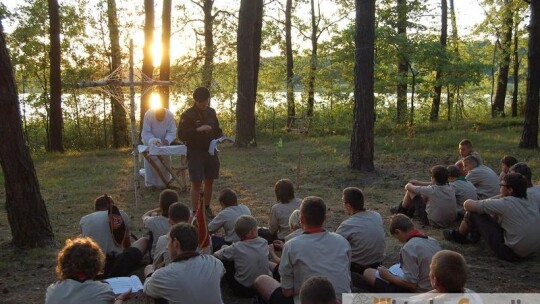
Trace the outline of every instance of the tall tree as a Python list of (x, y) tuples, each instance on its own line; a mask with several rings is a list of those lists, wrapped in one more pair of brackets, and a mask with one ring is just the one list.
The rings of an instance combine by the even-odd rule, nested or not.
[(50, 61), (50, 115), (49, 126), (50, 145), (49, 150), (63, 152), (63, 137), (62, 133), (63, 123), (61, 92), (62, 87), (61, 72), (61, 58), (60, 35), (60, 20), (59, 5), (57, 0), (48, 0), (49, 21), (50, 49), (49, 55)]
[(396, 8), (397, 12), (397, 25), (398, 45), (397, 58), (398, 66), (397, 64), (398, 82), (396, 92), (397, 102), (396, 109), (397, 107), (396, 117), (397, 123), (406, 123), (407, 107), (407, 85), (408, 65), (404, 49), (407, 38), (407, 0), (397, 0), (397, 4)]
[(260, 53), (260, 41), (255, 41), (261, 38), (260, 31), (257, 27), (262, 26), (262, 22), (257, 21), (260, 15), (262, 17), (263, 0), (241, 0), (239, 14), (237, 38), (237, 72), (238, 84), (236, 110), (236, 136), (235, 145), (241, 147), (252, 146), (256, 146), (255, 118), (256, 90), (256, 83), (258, 68), (259, 57), (258, 48)]
[(540, 14), (540, 1), (531, 1), (530, 4), (529, 35), (528, 46), (528, 66), (527, 89), (527, 100), (525, 106), (525, 117), (524, 124), (519, 145), (522, 148), (527, 148), (534, 149), (538, 148), (538, 124), (540, 100)]
[(18, 248), (30, 248), (54, 243), (54, 235), (50, 223), (46, 206), (40, 192), (39, 184), (34, 166), (22, 129), (20, 109), (17, 91), (9, 55), (7, 49), (2, 24), (0, 19), (0, 108), (0, 135), (8, 144), (0, 145), (0, 162), (5, 182), (6, 209), (12, 236), (12, 243)]
[(292, 45), (292, 35), (291, 31), (292, 27), (292, 0), (286, 0), (285, 17), (285, 39), (286, 45), (285, 49), (286, 53), (286, 71), (287, 79), (286, 77), (287, 91), (286, 95), (287, 97), (287, 127), (291, 127), (292, 117), (296, 116), (295, 106), (294, 89), (294, 65)]
[(318, 8), (319, 15), (318, 18), (315, 9), (315, 0), (310, 0), (311, 10), (311, 51), (310, 64), (308, 86), (307, 111), (306, 115), (309, 117), (313, 117), (314, 100), (315, 82), (317, 70), (318, 62), (318, 54), (317, 56), (318, 48), (318, 25), (320, 18), (320, 5)]
[[(170, 81), (170, 49), (171, 27), (171, 18), (172, 0), (163, 0), (162, 17), (162, 25), (161, 48), (162, 52), (161, 56), (160, 71), (160, 81)], [(162, 86), (160, 89), (160, 94), (163, 107), (169, 108), (169, 86)]]
[(513, 90), (511, 108), (511, 117), (517, 117), (518, 92), (519, 84), (519, 68), (520, 64), (519, 51), (519, 29), (520, 19), (519, 14), (515, 13), (514, 16), (515, 21), (514, 24), (514, 35), (513, 40), (514, 38), (513, 57), (513, 83), (514, 81)]
[(502, 61), (499, 66), (497, 81), (497, 87), (495, 97), (493, 104), (492, 114), (494, 117), (505, 116), (504, 109), (507, 89), (511, 50), (512, 38), (513, 16), (512, 0), (504, 0), (504, 4), (502, 8), (503, 23), (502, 28), (503, 35), (501, 43)]
[(214, 0), (203, 0), (203, 4), (196, 3), (203, 9), (204, 17), (204, 62), (202, 72), (202, 84), (208, 88), (210, 88), (212, 84), (213, 76), (215, 49), (214, 41), (213, 32), (214, 21), (217, 14), (213, 16), (212, 12)]
[[(144, 0), (145, 21), (144, 28), (144, 38), (145, 36), (143, 51), (143, 56), (142, 73), (149, 77), (153, 77), (153, 73), (154, 69), (153, 64), (152, 48), (154, 31), (154, 0)], [(143, 121), (145, 113), (150, 107), (150, 101), (151, 95), (148, 91), (146, 94), (142, 94), (141, 98), (140, 109), (140, 130), (142, 129)], [(142, 92), (144, 93), (149, 88), (146, 86), (142, 86)]]
[(447, 0), (441, 0), (441, 33), (440, 35), (441, 55), (437, 63), (435, 82), (434, 94), (432, 104), (430, 116), (430, 121), (437, 121), (439, 116), (439, 112), (441, 100), (441, 95), (442, 87), (441, 80), (443, 72), (443, 68), (445, 65), (444, 61), (447, 42)]
[[(111, 97), (112, 125), (113, 127), (113, 146), (116, 148), (124, 147), (129, 145), (129, 141), (126, 116), (126, 112), (124, 106), (124, 102), (123, 95), (120, 89), (113, 87), (114, 93)], [(116, 0), (107, 0), (107, 13), (109, 34), (111, 53), (111, 63), (110, 72), (116, 71), (121, 66), (122, 56), (120, 45), (119, 31), (116, 4)]]
[(375, 118), (374, 99), (374, 54), (375, 32), (375, 0), (355, 0), (356, 12), (355, 53), (355, 77), (354, 100), (353, 125), (353, 131), (351, 136), (350, 155), (350, 167), (362, 171), (374, 171), (374, 122)]

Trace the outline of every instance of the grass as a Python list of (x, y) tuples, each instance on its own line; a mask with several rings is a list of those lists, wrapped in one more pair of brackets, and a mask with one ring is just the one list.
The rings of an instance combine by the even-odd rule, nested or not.
[[(365, 173), (348, 169), (350, 136), (308, 136), (303, 143), (303, 155), (300, 166), (300, 186), (296, 193), (298, 197), (313, 195), (321, 196), (332, 210), (326, 228), (335, 229), (346, 216), (341, 203), (341, 190), (348, 186), (362, 187), (367, 199), (366, 206), (380, 212), (387, 223), (389, 216), (388, 208), (401, 200), (405, 183), (410, 179), (428, 180), (430, 167), (437, 164), (446, 165), (454, 163), (457, 158), (457, 143), (464, 138), (471, 139), (487, 165), (499, 172), (499, 160), (505, 155), (511, 155), (530, 164), (537, 184), (540, 176), (540, 160), (538, 151), (517, 149), (522, 126), (514, 122), (494, 120), (490, 123), (436, 124), (415, 126), (413, 138), (408, 128), (377, 128), (375, 136), (375, 172)], [(156, 207), (159, 192), (141, 189), (142, 199), (139, 206), (135, 205), (132, 175), (132, 159), (129, 149), (63, 153), (37, 153), (33, 155), (37, 173), (55, 236), (60, 245), (67, 238), (78, 234), (80, 217), (92, 211), (92, 200), (103, 192), (113, 196), (118, 205), (130, 215), (132, 230), (137, 235), (145, 234), (140, 217), (146, 210)], [(240, 202), (248, 206), (261, 225), (266, 225), (270, 208), (275, 201), (273, 186), (277, 179), (287, 177), (296, 182), (299, 148), (302, 143), (296, 134), (277, 133), (272, 137), (260, 135), (257, 148), (241, 149), (225, 146), (221, 148), (221, 177), (214, 186), (215, 191), (228, 186), (238, 193)], [(43, 302), (46, 287), (54, 280), (55, 254), (59, 248), (41, 248), (25, 251), (18, 250), (8, 245), (11, 237), (5, 209), (0, 214), (0, 284), (4, 303)], [(496, 259), (485, 246), (461, 246), (441, 241), (443, 247), (464, 253), (472, 271), (468, 286), (478, 292), (540, 292), (540, 258), (536, 257), (521, 263), (509, 263)], [(395, 261), (400, 245), (388, 235), (386, 266)], [(442, 241), (442, 231), (425, 227), (426, 233)], [(224, 288), (224, 303), (247, 303), (231, 297)], [(0, 198), (4, 200), (3, 179), (0, 179)], [(181, 200), (188, 203), (188, 193), (181, 193)], [(214, 202), (213, 208), (217, 212), (218, 206)]]

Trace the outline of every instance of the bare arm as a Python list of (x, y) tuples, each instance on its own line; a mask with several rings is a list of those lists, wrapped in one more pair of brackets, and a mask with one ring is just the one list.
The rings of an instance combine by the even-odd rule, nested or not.
[(408, 282), (406, 281), (402, 278), (393, 274), (386, 268), (382, 266), (381, 266), (377, 269), (379, 270), (379, 274), (381, 278), (391, 283), (405, 288), (412, 291), (416, 290), (417, 284)]

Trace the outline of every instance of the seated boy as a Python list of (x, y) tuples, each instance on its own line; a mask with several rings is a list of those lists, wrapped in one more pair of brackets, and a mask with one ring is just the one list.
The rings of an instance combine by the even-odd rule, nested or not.
[[(482, 303), (481, 299), (470, 289), (465, 288), (468, 274), (468, 267), (462, 254), (449, 250), (441, 250), (434, 255), (430, 267), (430, 276), (431, 284), (434, 289), (426, 293), (415, 296), (410, 298), (412, 303), (449, 303), (453, 300), (459, 300), (462, 296), (454, 295), (468, 293), (468, 298), (474, 301), (468, 303)], [(457, 304), (459, 301), (455, 301)]]
[[(168, 220), (170, 225), (172, 226), (179, 223), (189, 223), (191, 219), (191, 211), (187, 204), (177, 202), (170, 205), (168, 212)], [(158, 240), (156, 245), (153, 263), (151, 266), (157, 269), (166, 265), (171, 262), (167, 246), (168, 242), (168, 232), (167, 234), (160, 236)]]
[(290, 216), (294, 210), (298, 209), (302, 200), (295, 197), (294, 184), (288, 179), (281, 179), (275, 183), (274, 191), (277, 201), (271, 208), (269, 216), (268, 229), (268, 233), (267, 240), (272, 241), (277, 239), (284, 240), (286, 236), (292, 232), (290, 229), (288, 224)]
[(256, 293), (253, 285), (256, 278), (260, 275), (269, 274), (268, 261), (268, 244), (266, 240), (258, 236), (257, 231), (257, 221), (252, 216), (246, 215), (242, 215), (235, 221), (235, 231), (241, 240), (229, 246), (225, 245), (213, 255), (222, 261), (226, 270), (225, 278), (234, 294), (239, 297), (253, 297)]
[(334, 288), (331, 283), (326, 277), (318, 276), (314, 276), (305, 281), (302, 285), (299, 296), (301, 304), (336, 304), (341, 302), (337, 301)]
[(534, 204), (538, 205), (539, 210), (540, 212), (540, 186), (536, 185), (533, 185), (532, 180), (532, 170), (526, 163), (520, 162), (513, 165), (509, 170), (509, 172), (513, 172), (522, 174), (526, 178), (527, 182), (527, 200)]
[(470, 199), (477, 199), (477, 192), (475, 186), (470, 182), (466, 180), (464, 176), (461, 175), (461, 172), (458, 167), (454, 165), (447, 166), (449, 177), (448, 176), (449, 184), (454, 190), (456, 199), (458, 218), (462, 218), (465, 212), (463, 208), (463, 204), (465, 200)]
[(352, 253), (351, 260), (351, 271), (361, 274), (368, 268), (377, 268), (381, 263), (384, 257), (385, 251), (385, 234), (381, 215), (377, 212), (364, 209), (364, 194), (359, 188), (349, 187), (343, 190), (342, 197), (343, 205), (346, 211), (350, 216), (339, 225), (336, 232), (345, 238), (351, 246)]
[(515, 157), (506, 155), (501, 160), (501, 171), (499, 175), (499, 181), (502, 182), (505, 175), (509, 173), (510, 171), (510, 166), (511, 168), (514, 164), (518, 163), (517, 159)]
[(168, 247), (172, 262), (164, 267), (158, 269), (153, 272), (145, 271), (144, 294), (155, 299), (162, 299), (171, 303), (223, 303), (220, 285), (221, 279), (225, 272), (222, 262), (213, 256), (206, 254), (201, 254), (197, 251), (198, 247), (198, 233), (195, 227), (186, 223), (180, 223), (171, 227), (169, 234), (169, 243)]
[(448, 183), (448, 170), (443, 166), (438, 165), (431, 168), (431, 182), (422, 182), (415, 180), (411, 180), (405, 187), (406, 192), (403, 200), (397, 209), (392, 209), (392, 213), (403, 213), (411, 216), (416, 213), (423, 224), (430, 224), (440, 227), (446, 227), (450, 225), (455, 221), (457, 213), (456, 208), (456, 199), (454, 190)]
[(349, 243), (341, 236), (335, 233), (324, 231), (323, 224), (326, 218), (326, 205), (322, 199), (318, 197), (311, 196), (304, 198), (300, 208), (300, 216), (304, 234), (287, 241), (284, 245), (279, 268), (279, 272), (281, 276), (281, 283), (267, 275), (259, 276), (255, 282), (255, 287), (263, 299), (270, 304), (277, 303), (294, 303), (294, 298), (298, 297), (302, 283), (312, 276), (326, 276), (335, 288), (336, 298), (341, 299), (342, 293), (349, 293), (351, 289), (350, 266), (351, 249)]
[(215, 252), (220, 249), (222, 245), (227, 244), (229, 245), (236, 241), (240, 240), (234, 229), (236, 219), (242, 215), (252, 215), (248, 207), (242, 204), (238, 204), (236, 192), (228, 188), (224, 188), (219, 194), (219, 202), (223, 209), (222, 209), (208, 225), (208, 229), (210, 233), (215, 233), (221, 228), (223, 228), (225, 234), (223, 238), (212, 234), (212, 245)]
[(400, 242), (404, 244), (400, 250), (399, 259), (403, 276), (397, 276), (381, 265), (378, 269), (366, 269), (364, 272), (364, 278), (368, 286), (372, 287), (376, 292), (391, 293), (425, 292), (431, 289), (429, 273), (429, 268), (433, 255), (442, 249), (437, 240), (427, 236), (414, 228), (414, 225), (410, 218), (402, 214), (397, 214), (392, 217), (390, 227), (390, 233)]
[(527, 179), (519, 173), (510, 173), (505, 176), (503, 181), (500, 185), (500, 191), (501, 197), (482, 200), (466, 200), (463, 207), (467, 212), (458, 229), (444, 230), (443, 234), (445, 239), (459, 243), (464, 243), (470, 240), (466, 237), (470, 234), (473, 242), (478, 240), (478, 236), (484, 238), (489, 246), (499, 258), (509, 261), (515, 261), (528, 256), (540, 249), (540, 235), (532, 227), (540, 227), (540, 215), (538, 206), (527, 200)]
[(478, 196), (479, 199), (483, 199), (490, 198), (499, 194), (499, 177), (492, 169), (487, 166), (481, 164), (477, 158), (473, 156), (469, 156), (463, 159), (463, 167), (466, 174), (466, 179), (472, 183), (476, 187)]
[(152, 243), (150, 251), (150, 256), (153, 260), (156, 244), (160, 236), (167, 234), (171, 226), (168, 220), (168, 210), (170, 205), (174, 203), (179, 201), (179, 196), (177, 192), (173, 190), (169, 189), (165, 189), (160, 193), (159, 200), (159, 207), (148, 211), (143, 214), (142, 217), (144, 227), (149, 231), (149, 236)]
[(287, 241), (295, 237), (300, 235), (304, 232), (301, 226), (300, 221), (300, 211), (301, 210), (297, 209), (292, 212), (290, 217), (289, 218), (289, 228), (291, 232), (291, 233), (286, 236), (285, 237), (285, 241)]

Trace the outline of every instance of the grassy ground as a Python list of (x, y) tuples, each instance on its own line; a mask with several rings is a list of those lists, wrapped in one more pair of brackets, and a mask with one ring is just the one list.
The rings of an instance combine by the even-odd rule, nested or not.
[[(536, 176), (540, 176), (540, 160), (538, 151), (517, 149), (521, 128), (513, 121), (490, 124), (463, 124), (452, 128), (436, 125), (417, 129), (413, 138), (409, 130), (396, 129), (376, 130), (375, 158), (376, 173), (361, 173), (347, 168), (349, 153), (349, 138), (341, 136), (323, 137), (308, 137), (303, 144), (303, 152), (297, 196), (317, 195), (323, 198), (332, 210), (326, 226), (333, 231), (346, 216), (341, 203), (341, 190), (348, 186), (357, 186), (364, 190), (367, 200), (366, 207), (379, 211), (387, 223), (390, 215), (388, 209), (401, 200), (405, 183), (411, 178), (428, 180), (430, 167), (437, 164), (446, 165), (453, 163), (457, 157), (457, 143), (464, 138), (471, 139), (487, 165), (499, 172), (499, 159), (506, 154), (528, 162)], [(140, 217), (146, 210), (156, 207), (159, 191), (141, 190), (142, 200), (139, 206), (135, 205), (133, 186), (131, 156), (127, 149), (85, 152), (70, 152), (63, 154), (37, 154), (33, 156), (54, 233), (60, 245), (67, 238), (78, 234), (80, 217), (92, 211), (92, 199), (104, 193), (113, 196), (118, 205), (130, 215), (132, 230), (137, 235), (144, 234)], [(295, 135), (283, 134), (277, 137), (259, 140), (259, 147), (250, 149), (221, 148), (222, 173), (214, 189), (229, 187), (237, 192), (241, 203), (248, 205), (261, 225), (266, 225), (270, 206), (274, 203), (273, 186), (276, 180), (286, 177), (296, 182), (298, 153), (301, 142)], [(54, 273), (56, 248), (46, 248), (23, 251), (12, 248), (9, 244), (11, 236), (5, 210), (0, 210), (0, 287), (3, 303), (34, 303), (43, 302), (46, 287), (55, 280)], [(540, 292), (540, 256), (518, 263), (509, 263), (496, 259), (483, 244), (461, 246), (442, 241), (442, 230), (423, 227), (428, 234), (440, 240), (442, 247), (462, 252), (466, 257), (471, 269), (468, 287), (478, 292)], [(388, 235), (386, 265), (392, 264), (396, 259), (400, 245)], [(224, 288), (224, 303), (250, 303), (249, 301), (236, 299)], [(3, 183), (0, 179), (0, 199), (4, 201)], [(180, 193), (182, 201), (188, 202), (188, 193)], [(218, 211), (218, 205), (213, 204), (214, 211)]]

